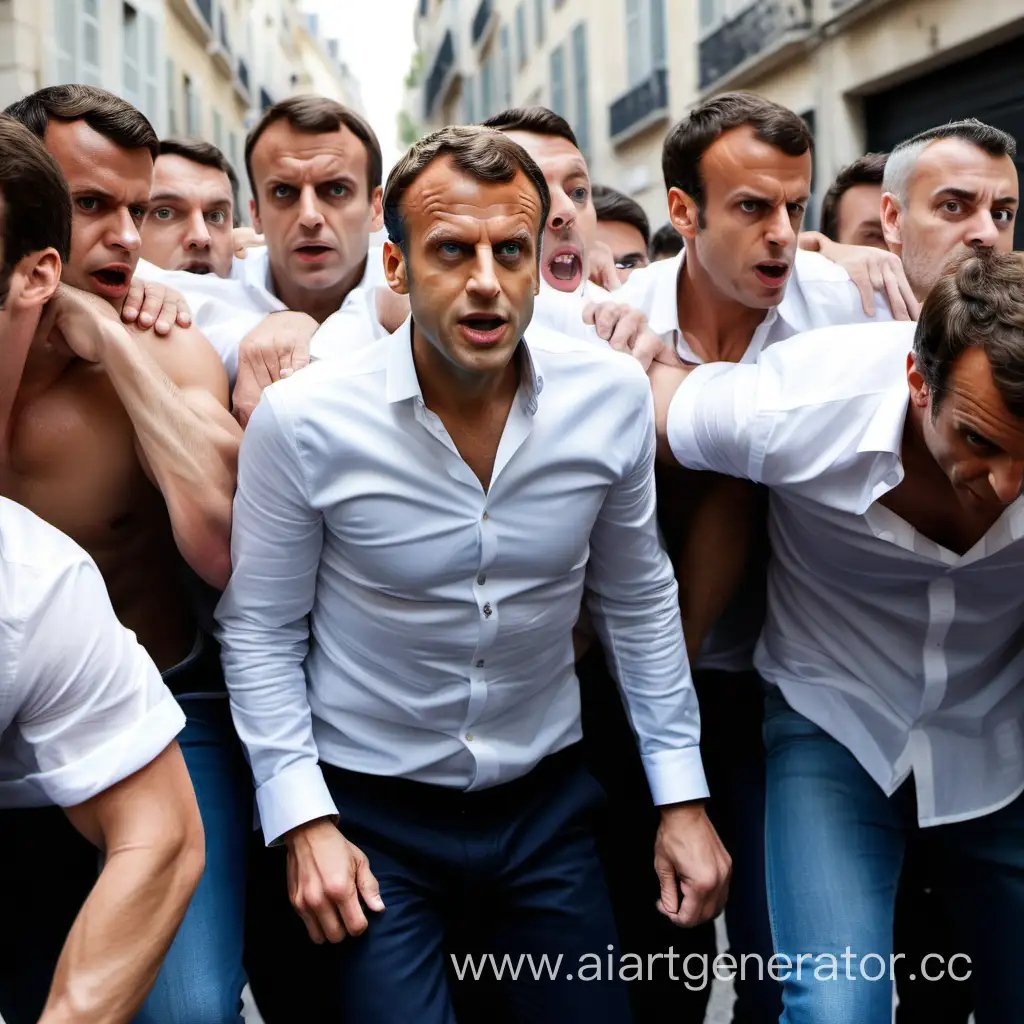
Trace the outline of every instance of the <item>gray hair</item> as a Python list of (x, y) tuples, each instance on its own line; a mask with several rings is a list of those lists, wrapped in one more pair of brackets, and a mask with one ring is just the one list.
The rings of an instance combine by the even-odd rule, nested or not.
[(951, 138), (961, 139), (972, 144), (994, 157), (1009, 156), (1012, 160), (1016, 154), (1016, 141), (1012, 136), (975, 118), (970, 118), (938, 126), (922, 132), (896, 146), (886, 161), (883, 179), (883, 192), (892, 194), (900, 205), (906, 204), (910, 178), (922, 153), (933, 142)]

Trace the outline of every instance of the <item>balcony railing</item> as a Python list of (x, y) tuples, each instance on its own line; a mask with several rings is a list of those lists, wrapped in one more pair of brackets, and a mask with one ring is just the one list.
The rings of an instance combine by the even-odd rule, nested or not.
[(493, 0), (480, 0), (473, 19), (471, 33), (472, 42), (474, 46), (480, 42), (488, 27), (494, 12), (494, 7)]
[(612, 103), (609, 109), (610, 121), (610, 134), (613, 140), (621, 141), (621, 137), (634, 133), (657, 122), (668, 115), (668, 74), (666, 68), (658, 68), (642, 81)]
[(212, 11), (212, 4), (213, 0), (196, 0), (197, 6), (207, 25), (212, 29), (214, 22)]
[(426, 115), (429, 116), (437, 100), (442, 88), (455, 61), (455, 52), (453, 36), (450, 29), (445, 32), (445, 36), (433, 62), (430, 73), (427, 79), (425, 91), (425, 101)]
[(809, 30), (812, 24), (812, 0), (756, 0), (753, 4), (736, 17), (702, 40), (699, 45), (700, 87), (704, 89), (714, 84), (755, 56), (773, 49), (789, 35)]

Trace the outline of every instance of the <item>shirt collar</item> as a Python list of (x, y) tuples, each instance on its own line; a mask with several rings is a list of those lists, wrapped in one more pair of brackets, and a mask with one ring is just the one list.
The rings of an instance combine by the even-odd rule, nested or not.
[[(654, 275), (653, 290), (648, 318), (649, 327), (661, 337), (678, 333), (678, 280), (685, 262), (686, 250), (685, 246), (675, 257), (652, 264), (650, 268)], [(766, 333), (777, 321), (781, 321), (793, 333), (798, 333), (801, 329), (792, 316), (792, 301), (793, 289), (799, 291), (798, 266), (795, 260), (782, 302), (768, 309), (756, 332)]]
[[(386, 374), (386, 397), (389, 405), (413, 398), (422, 398), (422, 392), (415, 367), (412, 348), (412, 317), (410, 316), (390, 338)], [(536, 359), (525, 336), (521, 339), (514, 358), (520, 359), (520, 380), (519, 393), (522, 399), (524, 410), (531, 416), (536, 413), (539, 395), (543, 388), (543, 378), (538, 371)]]

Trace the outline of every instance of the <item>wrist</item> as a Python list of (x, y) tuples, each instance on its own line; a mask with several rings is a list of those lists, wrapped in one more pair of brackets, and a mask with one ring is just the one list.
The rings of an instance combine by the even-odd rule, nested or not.
[(335, 818), (325, 816), (307, 821), (285, 833), (281, 838), (282, 843), (289, 848), (299, 839), (314, 833), (328, 829), (338, 831)]
[(686, 822), (691, 822), (705, 816), (705, 802), (703, 798), (697, 800), (679, 802), (671, 804), (661, 805), (659, 809), (663, 823), (670, 824)]

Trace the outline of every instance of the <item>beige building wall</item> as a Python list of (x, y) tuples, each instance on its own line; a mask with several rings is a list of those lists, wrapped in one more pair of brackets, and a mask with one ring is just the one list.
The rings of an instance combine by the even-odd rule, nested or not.
[(696, 28), (689, 0), (642, 0), (632, 5), (623, 0), (430, 0), (418, 6), (415, 28), (423, 66), (409, 86), (406, 109), (409, 120), (423, 133), (449, 123), (480, 120), (508, 105), (543, 104), (557, 110), (571, 122), (587, 155), (593, 180), (620, 188), (637, 198), (659, 225), (664, 216), (665, 206), (660, 168), (661, 141), (672, 117), (684, 111), (695, 90), (691, 65)]
[[(592, 179), (629, 193), (643, 205), (655, 229), (668, 217), (659, 157), (667, 129), (703, 98), (735, 88), (752, 89), (811, 117), (816, 137), (816, 192), (819, 197), (838, 169), (864, 152), (870, 137), (864, 114), (873, 96), (995, 46), (1018, 41), (1018, 87), (992, 86), (1009, 93), (1011, 129), (1024, 115), (1024, 0), (690, 0), (425, 0), (417, 3), (415, 27), (421, 66), (409, 83), (406, 111), (410, 133), (480, 118), (511, 103), (557, 106), (584, 138)], [(574, 29), (585, 24), (587, 53), (584, 131), (575, 86)], [(558, 88), (551, 56), (561, 47), (565, 89)], [(664, 37), (653, 54), (649, 27), (661, 20)], [(518, 19), (525, 19), (525, 60), (518, 59)], [(506, 32), (513, 55), (506, 74), (501, 33)], [(543, 13), (544, 35), (537, 35), (538, 9)], [(985, 90), (979, 89), (979, 112), (984, 113)], [(481, 84), (487, 74), (494, 80), (485, 91)]]
[(96, 84), (124, 97), (146, 113), (159, 135), (192, 135), (214, 143), (224, 151), (242, 180), (242, 210), (246, 210), (248, 195), (243, 156), (245, 135), (268, 104), (299, 92), (319, 92), (359, 108), (359, 86), (337, 55), (337, 44), (320, 37), (316, 22), (301, 11), (299, 0), (0, 0), (0, 108), (45, 85), (75, 82)]

